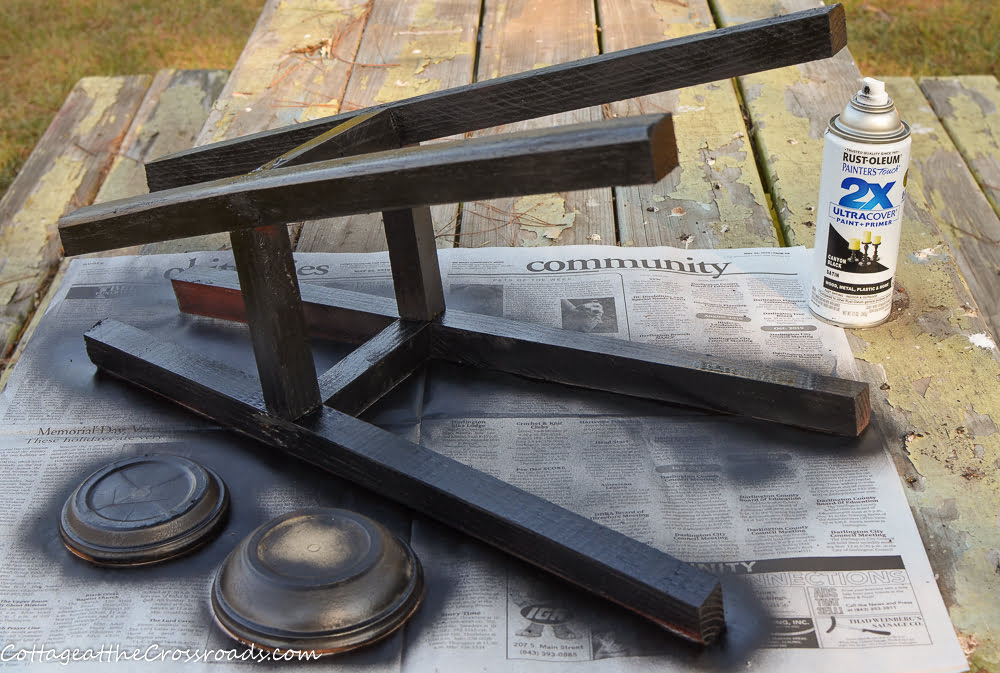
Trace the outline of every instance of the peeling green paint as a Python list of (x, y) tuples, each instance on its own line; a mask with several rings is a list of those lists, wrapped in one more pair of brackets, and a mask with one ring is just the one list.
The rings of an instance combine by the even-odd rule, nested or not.
[(85, 159), (72, 157), (65, 154), (57, 157), (50, 168), (39, 180), (32, 194), (3, 230), (0, 245), (7, 256), (0, 279), (0, 296), (5, 304), (23, 299), (25, 292), (34, 292), (36, 283), (26, 282), (48, 271), (40, 265), (40, 260), (45, 259), (44, 250), (55, 243), (55, 226), (69, 204), (73, 204), (73, 197), (81, 182), (86, 171)]
[(428, 68), (461, 56), (472, 56), (475, 44), (465, 39), (461, 27), (441, 20), (436, 16), (434, 3), (424, 2), (418, 6), (412, 27), (416, 36), (401, 47), (396, 65), (386, 68), (384, 81), (374, 99), (374, 103), (386, 103), (439, 90), (442, 86), (442, 80), (423, 75)]
[(675, 0), (652, 0), (652, 9), (658, 16), (663, 27), (663, 36), (671, 38), (680, 37), (712, 29), (714, 25), (710, 20), (707, 9), (702, 16), (697, 5), (689, 6)]
[(77, 83), (84, 91), (91, 102), (91, 107), (87, 114), (76, 126), (74, 132), (77, 137), (86, 136), (96, 128), (98, 124), (114, 121), (114, 117), (106, 118), (109, 108), (112, 108), (125, 82), (125, 78), (119, 77), (84, 77)]
[(919, 83), (921, 88), (934, 105), (947, 132), (964, 158), (994, 210), (1000, 215), (1000, 83), (991, 75), (968, 75), (958, 77), (936, 78), (922, 78)]
[(815, 211), (818, 195), (823, 144), (822, 131), (817, 131), (817, 123), (799, 107), (795, 99), (795, 89), (809, 90), (822, 84), (807, 80), (796, 66), (749, 75), (745, 80), (753, 84), (744, 89), (745, 100), (756, 128), (755, 138), (759, 152), (768, 157), (770, 188), (785, 241), (789, 245), (812, 245), (815, 228)]
[(525, 247), (547, 246), (556, 244), (563, 231), (575, 224), (577, 212), (567, 210), (565, 199), (556, 194), (541, 194), (522, 197), (513, 204), (514, 221), (522, 232), (529, 232), (530, 236), (519, 236), (521, 245)]
[(205, 98), (208, 94), (201, 86), (193, 84), (171, 86), (164, 90), (151, 117), (140, 129), (133, 147), (137, 149), (142, 148), (150, 159), (156, 158), (177, 150), (177, 136), (190, 137), (190, 126), (197, 120), (204, 120), (208, 111)]
[[(368, 3), (363, 0), (283, 0), (270, 12), (262, 16), (244, 52), (253, 62), (240, 62), (220, 99), (225, 101), (221, 107), (212, 111), (206, 124), (207, 131), (200, 136), (197, 144), (205, 144), (267, 128), (277, 116), (287, 123), (301, 121), (313, 101), (306, 89), (303, 73), (310, 73), (310, 65), (299, 65), (304, 57), (293, 52), (335, 36), (351, 21), (361, 16), (366, 11)], [(334, 108), (322, 107), (326, 115), (337, 113), (339, 106)], [(321, 66), (329, 60), (315, 57)]]

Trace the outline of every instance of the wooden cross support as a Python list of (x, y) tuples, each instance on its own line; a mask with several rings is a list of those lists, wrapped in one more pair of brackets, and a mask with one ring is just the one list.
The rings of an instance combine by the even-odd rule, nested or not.
[[(238, 273), (198, 277), (189, 272), (174, 284), (183, 311), (248, 321), (260, 381), (115, 321), (103, 321), (86, 335), (88, 354), (101, 370), (161, 395), (219, 423), (356, 482), (635, 611), (687, 639), (708, 644), (724, 626), (721, 591), (717, 579), (666, 554), (353, 417), (432, 357), (544, 379), (856, 436), (869, 422), (868, 390), (865, 384), (709, 358), (446, 309), (429, 213), (429, 204), (657, 181), (677, 164), (670, 116), (643, 117), (424, 146), (410, 145), (435, 137), (829, 56), (845, 45), (844, 11), (837, 5), (524, 73), (194, 150), (147, 166), (152, 194), (84, 208), (62, 219), (59, 230), (68, 255), (216, 232), (230, 232)], [(396, 295), (395, 301), (297, 284), (286, 223), (373, 211), (382, 211)], [(363, 344), (318, 378), (307, 339), (308, 332)]]

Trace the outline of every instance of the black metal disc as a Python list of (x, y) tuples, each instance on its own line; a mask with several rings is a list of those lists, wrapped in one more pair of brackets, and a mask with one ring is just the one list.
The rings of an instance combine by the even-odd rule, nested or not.
[(162, 453), (124, 459), (107, 465), (91, 475), (77, 488), (64, 505), (60, 521), (60, 530), (64, 543), (73, 554), (98, 565), (129, 566), (160, 562), (183, 554), (206, 542), (224, 524), (229, 502), (226, 486), (216, 473), (186, 458)]
[(323, 655), (362, 647), (389, 634), (402, 625), (418, 607), (423, 597), (423, 571), (412, 549), (382, 525), (356, 512), (329, 508), (310, 508), (286, 514), (262, 525), (239, 544), (220, 569), (213, 584), (211, 597), (214, 616), (222, 628), (235, 639), (268, 650), (309, 650)]

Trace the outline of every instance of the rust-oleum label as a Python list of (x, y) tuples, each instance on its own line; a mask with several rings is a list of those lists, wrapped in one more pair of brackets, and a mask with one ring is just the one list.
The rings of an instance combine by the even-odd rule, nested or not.
[(894, 143), (864, 143), (846, 139), (828, 130), (825, 137), (815, 245), (815, 264), (810, 295), (810, 307), (814, 313), (828, 322), (851, 327), (869, 326), (885, 321), (891, 309), (893, 280), (899, 249), (900, 231), (910, 146), (909, 137)]

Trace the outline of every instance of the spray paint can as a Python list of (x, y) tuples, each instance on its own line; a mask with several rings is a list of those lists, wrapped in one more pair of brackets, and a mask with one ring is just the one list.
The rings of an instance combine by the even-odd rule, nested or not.
[(831, 119), (825, 134), (814, 253), (814, 268), (809, 303), (811, 311), (824, 321), (847, 327), (873, 326), (887, 320), (891, 309), (894, 277), (899, 249), (903, 206), (910, 152), (910, 128), (900, 117), (882, 81), (865, 77), (861, 89), (840, 114)]

